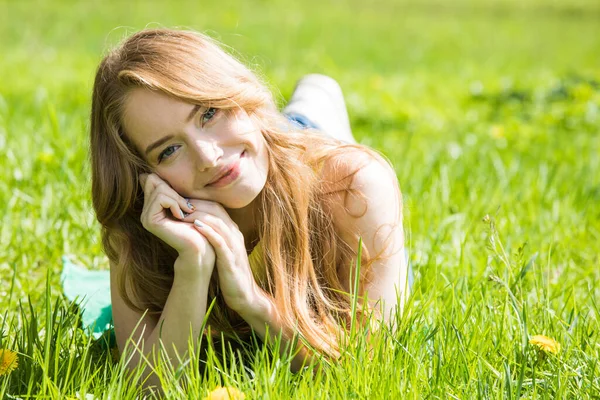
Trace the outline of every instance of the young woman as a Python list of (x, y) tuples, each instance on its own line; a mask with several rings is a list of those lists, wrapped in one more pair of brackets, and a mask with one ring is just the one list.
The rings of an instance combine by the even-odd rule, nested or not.
[[(298, 369), (314, 352), (332, 358), (339, 356), (341, 328), (350, 327), (352, 275), (362, 237), (362, 252), (359, 295), (364, 295), (377, 318), (388, 321), (394, 309), (401, 309), (408, 292), (400, 193), (394, 170), (382, 155), (353, 141), (339, 85), (329, 78), (313, 74), (300, 82), (283, 116), (276, 108), (272, 95), (258, 77), (209, 38), (194, 32), (161, 29), (141, 31), (130, 37), (101, 61), (94, 83), (91, 122), (92, 193), (95, 211), (103, 229), (103, 244), (111, 264), (111, 291), (115, 331), (119, 347), (122, 351), (129, 337), (142, 344), (148, 353), (161, 341), (173, 362), (187, 350), (189, 333), (198, 338), (209, 304), (216, 302), (208, 318), (211, 333), (244, 336), (253, 330), (262, 338), (281, 334), (289, 342), (296, 333), (310, 346), (299, 345), (292, 367)], [(304, 129), (307, 124), (321, 129)]]

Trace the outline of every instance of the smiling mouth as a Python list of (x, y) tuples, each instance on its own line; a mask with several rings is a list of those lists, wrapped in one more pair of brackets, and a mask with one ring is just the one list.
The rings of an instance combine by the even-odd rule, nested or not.
[(241, 172), (241, 168), (242, 160), (245, 155), (245, 150), (240, 156), (233, 164), (231, 168), (223, 175), (217, 180), (213, 182), (206, 185), (208, 187), (221, 187), (226, 186), (235, 181), (240, 176)]

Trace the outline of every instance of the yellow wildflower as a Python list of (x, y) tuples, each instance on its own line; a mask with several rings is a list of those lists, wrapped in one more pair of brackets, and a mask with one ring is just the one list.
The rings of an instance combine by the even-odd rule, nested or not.
[(490, 134), (493, 138), (497, 139), (501, 139), (505, 137), (505, 130), (504, 126), (500, 125), (492, 125), (490, 129)]
[(18, 360), (17, 353), (11, 350), (5, 349), (0, 349), (0, 376), (7, 375), (13, 371), (18, 367)]
[(244, 393), (233, 387), (218, 387), (208, 394), (203, 400), (241, 400), (245, 399)]
[(40, 152), (37, 157), (38, 159), (39, 160), (44, 163), (47, 164), (51, 163), (54, 159), (54, 156), (52, 152), (51, 152), (43, 151), (45, 152)]
[(580, 101), (583, 102), (587, 101), (591, 99), (594, 93), (594, 88), (588, 84), (580, 84), (575, 87), (572, 91), (573, 95), (575, 99)]
[(530, 338), (529, 343), (537, 347), (541, 350), (547, 353), (551, 353), (556, 354), (560, 351), (560, 343), (559, 343), (553, 339), (543, 335), (535, 335)]

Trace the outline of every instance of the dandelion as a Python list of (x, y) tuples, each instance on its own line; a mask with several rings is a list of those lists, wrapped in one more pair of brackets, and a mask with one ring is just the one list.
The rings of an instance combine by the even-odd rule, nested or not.
[(208, 394), (203, 400), (241, 400), (245, 399), (244, 393), (233, 387), (218, 387)]
[(44, 163), (47, 164), (51, 163), (54, 159), (54, 156), (52, 152), (44, 151), (43, 152), (39, 152), (37, 156), (38, 160), (39, 160)]
[(11, 350), (5, 349), (0, 349), (0, 376), (9, 374), (13, 371), (18, 367), (18, 360), (17, 353)]
[(560, 350), (560, 343), (559, 343), (553, 339), (543, 335), (535, 335), (530, 338), (529, 343), (533, 345), (538, 347), (542, 352), (557, 354)]
[(370, 77), (369, 82), (372, 89), (379, 90), (381, 89), (385, 82), (381, 75), (375, 75)]
[(581, 84), (572, 89), (572, 93), (576, 100), (583, 102), (590, 100), (593, 97), (594, 93), (594, 88), (588, 84)]
[(501, 139), (505, 138), (505, 130), (504, 126), (500, 125), (492, 125), (490, 129), (490, 134), (493, 138), (497, 139)]

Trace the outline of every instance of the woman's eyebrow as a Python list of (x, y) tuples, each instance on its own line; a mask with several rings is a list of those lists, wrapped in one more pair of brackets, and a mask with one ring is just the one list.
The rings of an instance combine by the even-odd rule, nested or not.
[(195, 105), (188, 116), (186, 120), (186, 122), (189, 122), (195, 115), (201, 107), (201, 106), (202, 105), (199, 104)]
[(172, 139), (175, 135), (168, 135), (156, 141), (148, 146), (147, 147), (145, 151), (146, 156), (153, 150), (158, 147)]
[[(170, 140), (175, 136), (171, 135), (168, 135), (151, 144), (146, 148), (145, 153), (147, 155), (153, 150), (166, 142)], [(198, 112), (202, 106), (198, 104), (194, 106), (186, 119), (186, 122), (189, 122), (195, 115)]]

